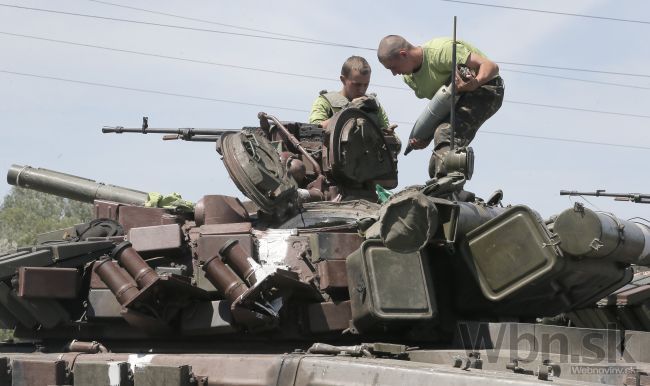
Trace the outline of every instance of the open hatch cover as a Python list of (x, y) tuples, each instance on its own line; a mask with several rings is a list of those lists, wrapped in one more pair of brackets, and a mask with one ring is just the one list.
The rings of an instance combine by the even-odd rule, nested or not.
[(231, 178), (242, 193), (258, 205), (261, 211), (266, 214), (281, 218), (291, 213), (297, 205), (298, 199), (297, 186), (293, 178), (288, 175), (285, 167), (282, 163), (276, 149), (259, 129), (245, 129), (240, 132), (226, 135), (221, 138), (220, 151), (223, 156), (223, 161)]
[(396, 168), (382, 132), (369, 115), (357, 108), (347, 108), (334, 115), (330, 124), (333, 129), (330, 137), (329, 150), (329, 166), (337, 182), (345, 182), (352, 185), (363, 184), (377, 180), (396, 178)]

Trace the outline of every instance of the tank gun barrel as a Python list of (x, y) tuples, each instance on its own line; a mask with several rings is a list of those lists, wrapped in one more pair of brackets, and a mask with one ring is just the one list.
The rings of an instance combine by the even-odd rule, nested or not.
[(97, 199), (118, 202), (126, 204), (143, 205), (147, 199), (148, 193), (118, 186), (110, 185), (81, 177), (75, 176), (41, 168), (33, 168), (29, 166), (14, 165), (9, 168), (7, 175), (7, 182), (11, 185), (30, 189), (74, 200), (91, 203)]
[(604, 190), (601, 189), (594, 192), (584, 192), (564, 190), (560, 190), (560, 195), (577, 196), (581, 196), (612, 197), (618, 201), (629, 201), (637, 203), (643, 203), (650, 204), (650, 194), (628, 193), (608, 193)]

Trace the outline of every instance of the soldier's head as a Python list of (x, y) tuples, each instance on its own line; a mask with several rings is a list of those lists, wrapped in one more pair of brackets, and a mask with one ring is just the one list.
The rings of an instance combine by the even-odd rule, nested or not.
[(378, 59), (386, 69), (390, 70), (393, 75), (409, 75), (419, 69), (422, 63), (421, 49), (414, 46), (401, 36), (397, 35), (387, 35), (380, 42), (377, 52)]
[(363, 57), (357, 56), (350, 56), (344, 63), (341, 69), (340, 79), (343, 85), (342, 93), (350, 100), (363, 96), (364, 96), (368, 88), (371, 74), (371, 68), (367, 61)]

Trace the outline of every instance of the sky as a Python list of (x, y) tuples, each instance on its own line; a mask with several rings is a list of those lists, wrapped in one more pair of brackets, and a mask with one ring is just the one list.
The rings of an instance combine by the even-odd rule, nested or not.
[[(404, 143), (425, 103), (377, 61), (375, 50), (382, 36), (398, 33), (417, 45), (437, 36), (450, 36), (457, 15), (457, 38), (470, 42), (499, 64), (506, 88), (503, 108), (482, 126), (472, 144), (476, 156), (475, 173), (465, 188), (486, 199), (496, 188), (504, 190), (504, 204), (529, 206), (545, 217), (557, 214), (581, 200), (591, 209), (611, 212), (624, 219), (639, 217), (650, 219), (650, 206), (594, 197), (574, 198), (559, 195), (560, 190), (650, 193), (648, 173), (650, 102), (650, 43), (650, 1), (579, 0), (477, 1), (486, 4), (629, 20), (615, 21), (434, 0), (404, 6), (385, 0), (363, 2), (156, 0), (103, 2), (91, 0), (3, 0), (0, 5), (0, 172), (5, 173), (13, 163), (45, 168), (144, 191), (177, 192), (194, 202), (206, 194), (223, 194), (243, 197), (230, 179), (213, 144), (163, 140), (157, 135), (101, 134), (102, 126), (140, 127), (142, 116), (149, 116), (149, 127), (176, 128), (184, 127), (237, 129), (258, 124), (256, 116), (260, 110), (286, 121), (306, 121), (311, 104), (321, 89), (340, 90), (339, 73), (342, 62), (351, 55), (365, 56), (373, 69), (369, 92), (375, 92)], [(399, 157), (399, 188), (426, 182), (430, 148)], [(306, 44), (305, 39), (334, 42), (340, 45)], [(12, 186), (0, 184), (0, 198), (7, 194)], [(30, 10), (14, 6), (52, 10), (69, 14)], [(634, 74), (638, 76), (605, 74), (593, 71)], [(578, 72), (546, 67), (576, 68)]]

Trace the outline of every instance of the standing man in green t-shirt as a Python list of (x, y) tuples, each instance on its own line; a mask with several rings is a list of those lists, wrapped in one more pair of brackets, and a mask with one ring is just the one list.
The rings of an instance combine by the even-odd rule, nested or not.
[[(455, 146), (467, 146), (473, 139), (479, 127), (499, 109), (503, 101), (504, 87), (497, 64), (490, 60), (479, 50), (466, 42), (456, 41), (456, 61), (458, 65), (468, 67), (464, 77), (456, 75), (456, 88), (459, 98), (455, 106), (456, 125), (455, 138)], [(381, 40), (377, 52), (379, 61), (395, 75), (403, 75), (404, 82), (413, 89), (417, 97), (431, 99), (440, 87), (451, 82), (452, 64), (452, 51), (453, 39), (444, 37), (432, 39), (420, 46), (415, 46), (399, 35), (388, 35)], [(434, 150), (429, 165), (430, 178), (439, 177), (446, 174), (443, 162), (445, 154), (449, 151), (451, 140), (451, 126), (448, 119), (436, 127), (433, 138), (434, 142)], [(430, 139), (412, 138), (409, 143), (413, 149), (422, 149), (428, 146)]]
[(341, 69), (340, 79), (343, 85), (342, 90), (332, 92), (322, 91), (312, 105), (311, 111), (309, 117), (309, 123), (319, 124), (326, 129), (330, 118), (337, 112), (343, 108), (351, 105), (351, 102), (359, 102), (359, 105), (364, 106), (362, 110), (366, 111), (374, 119), (379, 128), (384, 129), (388, 128), (389, 122), (386, 113), (376, 100), (374, 95), (365, 95), (370, 82), (371, 70), (370, 66), (364, 57), (357, 56), (351, 56), (344, 63)]

